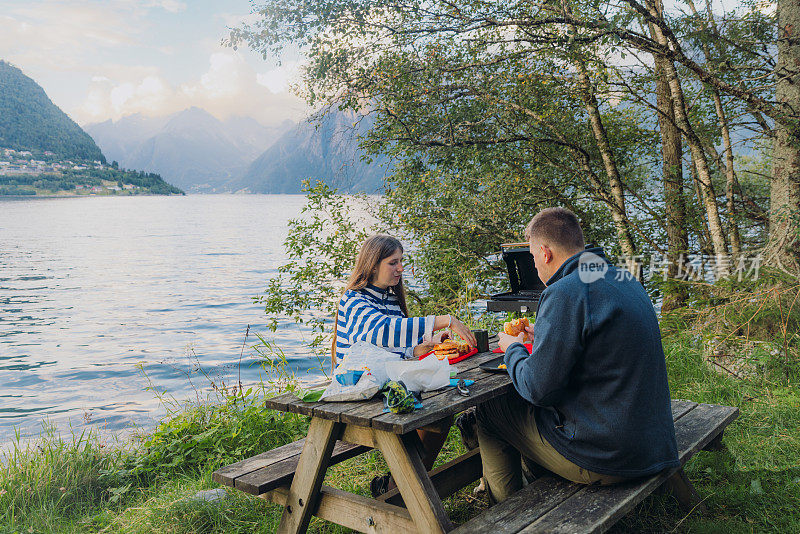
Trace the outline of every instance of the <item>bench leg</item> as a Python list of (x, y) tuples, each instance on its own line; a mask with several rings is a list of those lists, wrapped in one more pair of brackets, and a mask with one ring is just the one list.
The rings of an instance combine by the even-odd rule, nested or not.
[(316, 418), (312, 418), (306, 440), (291, 484), (277, 532), (283, 534), (294, 534), (306, 531), (318, 498), (335, 443), (342, 431), (342, 425), (335, 422)]
[(725, 445), (722, 441), (723, 437), (723, 432), (720, 432), (717, 436), (710, 441), (707, 445), (702, 448), (702, 450), (707, 451), (720, 451), (725, 449)]
[(373, 429), (376, 443), (384, 457), (411, 516), (419, 532), (428, 533), (444, 533), (454, 528), (444, 509), (439, 496), (423, 464), (420, 454), (420, 445), (416, 431), (401, 437), (396, 434)]
[(687, 512), (696, 510), (702, 513), (706, 511), (705, 505), (702, 502), (702, 500), (689, 480), (684, 472), (683, 468), (680, 468), (668, 478), (665, 483), (676, 498), (683, 509)]

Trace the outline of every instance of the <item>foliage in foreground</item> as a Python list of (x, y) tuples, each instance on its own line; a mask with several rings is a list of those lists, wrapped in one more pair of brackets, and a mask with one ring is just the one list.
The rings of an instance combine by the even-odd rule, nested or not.
[[(3, 467), (0, 471), (0, 532), (36, 532), (90, 530), (99, 525), (108, 526), (108, 522), (132, 508), (141, 511), (141, 504), (153, 503), (163, 507), (164, 492), (180, 501), (189, 487), (215, 487), (210, 481), (210, 474), (219, 467), (293, 441), (304, 435), (307, 429), (307, 419), (291, 414), (276, 413), (264, 408), (262, 395), (249, 390), (222, 398), (219, 404), (186, 407), (172, 413), (151, 433), (123, 446), (109, 446), (97, 435), (85, 433), (66, 439), (50, 434), (43, 435), (37, 443), (23, 447), (17, 439), (12, 450), (3, 459)], [(190, 515), (196, 515), (192, 502), (175, 505)]]
[[(234, 490), (219, 501), (205, 502), (192, 499), (198, 491), (219, 487), (210, 480), (210, 473), (219, 466), (302, 437), (305, 433), (305, 418), (267, 411), (253, 393), (212, 406), (175, 412), (139, 444), (120, 448), (105, 446), (97, 437), (82, 435), (70, 440), (46, 437), (32, 449), (16, 448), (0, 471), (0, 532), (242, 532), (275, 532), (281, 508)], [(662, 321), (665, 349), (673, 397), (740, 407), (741, 415), (725, 432), (726, 451), (697, 453), (686, 469), (710, 511), (705, 515), (683, 514), (671, 496), (652, 495), (621, 520), (611, 532), (794, 532), (800, 530), (800, 401), (795, 377), (788, 386), (781, 370), (742, 380), (716, 371), (706, 362), (704, 333), (680, 316), (670, 315)], [(372, 453), (339, 464), (331, 470), (324, 483), (367, 496), (370, 478), (386, 469), (380, 454)], [(485, 500), (471, 496), (469, 487), (444, 502), (451, 516), (460, 523), (480, 513), (487, 505)], [(438, 462), (443, 462), (465, 452), (454, 429)], [(340, 527), (314, 519), (309, 532), (326, 533), (346, 532)], [(138, 476), (130, 469), (137, 464), (141, 467)]]

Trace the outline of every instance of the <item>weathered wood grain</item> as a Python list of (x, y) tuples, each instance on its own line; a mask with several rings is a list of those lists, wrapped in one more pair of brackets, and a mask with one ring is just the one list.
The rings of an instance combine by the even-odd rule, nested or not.
[[(296, 453), (272, 464), (240, 475), (234, 479), (234, 487), (240, 490), (253, 495), (260, 495), (283, 485), (291, 483), (299, 462), (301, 452), (299, 449)], [(338, 441), (334, 447), (328, 465), (334, 465), (348, 459), (359, 455), (370, 450), (370, 447), (363, 446), (342, 441)]]
[(231, 487), (235, 487), (234, 483), (237, 478), (274, 464), (282, 460), (292, 457), (298, 457), (302, 450), (305, 438), (265, 452), (222, 468), (216, 471), (212, 475), (212, 480), (217, 483), (226, 485)]
[(401, 437), (393, 433), (375, 430), (375, 439), (383, 455), (414, 522), (418, 531), (432, 534), (448, 532), (452, 529), (452, 525), (443, 507), (440, 499), (426, 471), (419, 454), (419, 438), (414, 434)]
[[(403, 534), (417, 531), (409, 512), (403, 508), (327, 486), (322, 486), (320, 493), (320, 501), (313, 514), (321, 518), (354, 530), (371, 534)], [(286, 485), (261, 496), (263, 499), (285, 506), (289, 489)]]
[(456, 529), (452, 534), (482, 533), (503, 534), (515, 534), (557, 505), (562, 503), (581, 489), (580, 485), (572, 483), (560, 477), (554, 476), (544, 476), (531, 483), (499, 505), (493, 506), (485, 512)]
[[(584, 486), (569, 499), (551, 510), (536, 521), (521, 531), (527, 534), (536, 533), (560, 533), (589, 532), (598, 533), (603, 532), (676, 472), (676, 469), (665, 471), (654, 476), (611, 486)], [(676, 436), (681, 464), (685, 463), (691, 456), (709, 442), (738, 415), (738, 409), (730, 407), (699, 404), (676, 420)]]
[(341, 429), (341, 424), (321, 419), (312, 419), (297, 469), (294, 476), (287, 496), (280, 523), (277, 530), (278, 534), (295, 534), (306, 531), (313, 512), (318, 503), (320, 489), (326, 473), (331, 454)]
[(287, 392), (270, 398), (265, 399), (265, 406), (266, 408), (278, 411), (288, 411), (287, 408), (288, 404), (297, 399), (291, 392)]
[[(372, 428), (402, 434), (407, 433), (447, 416), (453, 415), (495, 397), (506, 393), (512, 386), (510, 380), (506, 375), (485, 373), (479, 370), (473, 370), (477, 374), (473, 375), (476, 382), (470, 386), (470, 397), (462, 397), (455, 388), (448, 388), (436, 396), (423, 400), (423, 409), (410, 414), (383, 414), (372, 419)], [(469, 377), (471, 372), (466, 372), (464, 376)]]
[[(479, 449), (475, 449), (444, 464), (429, 472), (429, 476), (440, 498), (444, 499), (469, 484), (480, 478), (482, 474), (482, 467)], [(395, 488), (380, 496), (379, 499), (392, 504), (403, 505), (403, 500), (399, 490)]]

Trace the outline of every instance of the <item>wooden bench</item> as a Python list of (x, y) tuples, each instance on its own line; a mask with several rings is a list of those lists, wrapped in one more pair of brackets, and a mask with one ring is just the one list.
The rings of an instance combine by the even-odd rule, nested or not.
[[(491, 531), (495, 533), (540, 532), (604, 532), (644, 498), (664, 484), (671, 488), (682, 505), (689, 507), (702, 506), (690, 483), (680, 468), (647, 478), (613, 486), (588, 486), (571, 483), (557, 476), (541, 477), (501, 504), (495, 506), (456, 529), (459, 533)], [(211, 476), (214, 481), (283, 505), (286, 501), (305, 440), (300, 440), (220, 469)], [(738, 408), (672, 400), (672, 407), (681, 466), (699, 449), (719, 447), (724, 428), (738, 416)], [(346, 513), (355, 512), (352, 504), (366, 505), (371, 499), (346, 493), (323, 485), (320, 490), (323, 497), (314, 514), (364, 532), (399, 532), (388, 525), (403, 525), (402, 532), (416, 530), (405, 509), (403, 499), (398, 490), (393, 490), (382, 496), (377, 510), (385, 520), (386, 530), (376, 514), (373, 525), (361, 519), (347, 521)], [(433, 486), (441, 500), (481, 477), (480, 454), (477, 448), (429, 472)], [(368, 451), (372, 447), (336, 441), (329, 466)]]
[[(305, 437), (294, 442), (268, 451), (222, 468), (212, 474), (212, 481), (258, 496), (267, 493), (277, 488), (290, 484), (294, 476), (305, 441)], [(369, 451), (369, 447), (337, 441), (332, 453), (330, 464), (335, 464)]]
[[(572, 483), (556, 476), (540, 477), (505, 501), (462, 525), (454, 531), (460, 534), (490, 532), (494, 534), (530, 533), (603, 533), (647, 496), (663, 485), (667, 486), (685, 509), (702, 509), (702, 503), (681, 467), (654, 476), (611, 486), (589, 486)], [(720, 448), (723, 430), (738, 416), (738, 408), (672, 400), (672, 409), (681, 466), (698, 451), (704, 449), (715, 450)]]

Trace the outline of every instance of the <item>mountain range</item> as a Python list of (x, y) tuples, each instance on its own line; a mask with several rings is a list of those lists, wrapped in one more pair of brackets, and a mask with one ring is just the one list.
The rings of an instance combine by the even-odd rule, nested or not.
[(200, 108), (193, 107), (166, 117), (151, 118), (141, 115), (132, 115), (113, 121), (89, 124), (85, 128), (99, 144), (109, 159), (117, 161), (121, 167), (157, 172), (176, 185), (190, 192), (300, 193), (303, 179), (322, 180), (344, 192), (377, 192), (381, 186), (385, 165), (382, 160), (368, 164), (362, 161), (357, 135), (363, 135), (370, 123), (351, 114), (340, 112), (329, 113), (318, 123), (285, 121), (277, 126), (267, 127), (248, 117), (232, 117), (222, 121)]
[(386, 159), (379, 157), (368, 163), (362, 159), (362, 152), (358, 144), (358, 138), (366, 133), (372, 123), (369, 117), (360, 117), (352, 113), (330, 112), (319, 121), (300, 123), (285, 133), (252, 163), (243, 177), (230, 183), (231, 189), (256, 193), (300, 193), (303, 179), (321, 180), (340, 191), (376, 193), (381, 189), (384, 175), (388, 167)]
[(244, 174), (249, 163), (293, 125), (290, 121), (272, 128), (265, 127), (252, 118), (234, 117), (222, 122), (201, 108), (193, 107), (169, 116), (152, 118), (137, 114), (121, 118), (117, 121), (108, 121), (87, 125), (86, 130), (95, 138), (109, 158), (118, 162), (121, 167), (157, 172), (171, 182), (188, 191), (209, 193), (228, 191), (227, 183)]
[(0, 147), (54, 154), (65, 160), (116, 161), (112, 167), (159, 174), (165, 180), (188, 192), (300, 193), (303, 180), (321, 180), (343, 192), (379, 192), (388, 166), (385, 159), (378, 158), (368, 164), (362, 157), (359, 140), (371, 126), (370, 118), (339, 111), (328, 112), (321, 120), (296, 122), (287, 121), (267, 127), (250, 117), (231, 117), (221, 121), (203, 109), (192, 107), (168, 116), (154, 118), (138, 114), (87, 125), (83, 129), (51, 101), (43, 89), (16, 67), (0, 59)]

